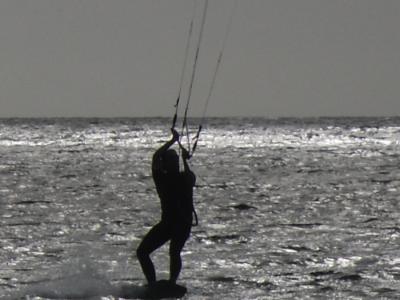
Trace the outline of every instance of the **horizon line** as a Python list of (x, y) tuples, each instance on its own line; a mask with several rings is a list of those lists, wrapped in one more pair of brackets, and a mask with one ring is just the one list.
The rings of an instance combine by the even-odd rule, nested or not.
[[(332, 115), (310, 116), (267, 116), (247, 115), (249, 116), (242, 115), (220, 116), (209, 116), (205, 118), (205, 120), (210, 119), (268, 119), (272, 120), (281, 119), (318, 119), (341, 118), (396, 118), (400, 117), (400, 113), (399, 115)], [(0, 120), (13, 119), (171, 119), (172, 121), (172, 117), (166, 116), (0, 116)], [(187, 119), (202, 119), (202, 116), (192, 116)], [(182, 119), (182, 116), (180, 119), (178, 116), (178, 120)]]

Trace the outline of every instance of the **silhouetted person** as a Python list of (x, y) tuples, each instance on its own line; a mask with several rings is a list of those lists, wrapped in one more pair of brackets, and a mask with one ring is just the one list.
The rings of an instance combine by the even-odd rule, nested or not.
[(137, 250), (137, 256), (141, 265), (144, 274), (149, 284), (156, 282), (156, 275), (154, 266), (150, 258), (150, 254), (167, 242), (170, 241), (169, 253), (170, 257), (170, 279), (171, 283), (176, 283), (182, 267), (181, 255), (180, 254), (186, 242), (190, 235), (192, 224), (192, 215), (194, 210), (193, 203), (193, 189), (196, 179), (195, 175), (190, 169), (187, 162), (189, 158), (189, 153), (182, 147), (182, 156), (184, 169), (181, 173), (179, 169), (179, 156), (175, 150), (169, 149), (173, 144), (179, 140), (179, 134), (172, 128), (173, 137), (154, 153), (152, 163), (152, 174), (158, 195), (161, 201), (161, 221), (152, 228), (143, 239)]

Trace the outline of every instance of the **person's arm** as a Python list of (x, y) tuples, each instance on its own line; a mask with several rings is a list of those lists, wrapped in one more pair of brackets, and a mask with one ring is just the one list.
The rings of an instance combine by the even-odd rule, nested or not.
[(174, 129), (171, 129), (173, 135), (171, 139), (171, 140), (168, 141), (155, 152), (153, 156), (152, 163), (152, 168), (153, 172), (157, 171), (162, 169), (162, 159), (161, 159), (163, 155), (175, 142), (179, 140), (179, 136), (178, 132)]
[(190, 172), (191, 171), (190, 169), (187, 161), (190, 159), (190, 155), (188, 151), (182, 146), (180, 145), (182, 153), (182, 158), (184, 167), (184, 171), (186, 172)]
[(188, 177), (190, 181), (192, 186), (196, 185), (195, 184), (196, 178), (195, 174), (191, 171), (189, 166), (188, 161), (191, 157), (188, 151), (182, 146), (181, 147), (182, 153), (182, 157), (184, 168), (184, 172)]

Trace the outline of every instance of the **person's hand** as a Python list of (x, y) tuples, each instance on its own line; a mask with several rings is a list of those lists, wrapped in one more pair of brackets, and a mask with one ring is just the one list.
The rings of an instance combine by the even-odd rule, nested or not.
[(172, 139), (174, 142), (179, 140), (179, 133), (173, 128), (171, 128), (172, 135), (173, 135)]

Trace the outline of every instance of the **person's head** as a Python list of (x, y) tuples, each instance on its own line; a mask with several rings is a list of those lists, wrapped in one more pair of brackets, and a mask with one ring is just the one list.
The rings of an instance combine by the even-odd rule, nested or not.
[(174, 149), (169, 149), (164, 153), (163, 158), (164, 166), (165, 170), (169, 173), (178, 173), (179, 171), (179, 157), (177, 153)]

